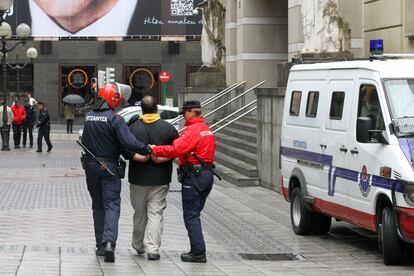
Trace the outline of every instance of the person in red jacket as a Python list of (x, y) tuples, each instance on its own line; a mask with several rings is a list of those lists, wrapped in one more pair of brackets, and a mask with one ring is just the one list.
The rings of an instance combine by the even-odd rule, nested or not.
[(26, 118), (26, 113), (24, 108), (20, 104), (18, 99), (16, 99), (14, 105), (11, 107), (14, 117), (12, 124), (13, 133), (14, 147), (16, 149), (20, 149), (20, 145), (22, 130), (22, 125)]
[[(187, 229), (191, 247), (190, 252), (181, 255), (181, 260), (185, 262), (191, 262), (206, 263), (206, 249), (201, 226), (200, 215), (213, 184), (213, 173), (211, 169), (213, 165), (216, 145), (214, 136), (201, 114), (201, 107), (199, 101), (186, 101), (183, 105), (181, 112), (186, 120), (185, 125), (186, 127), (180, 137), (173, 141), (173, 145), (159, 146), (150, 145), (152, 149), (153, 158), (179, 158), (179, 180), (182, 184), (182, 193), (183, 215), (186, 229)], [(194, 154), (205, 163), (205, 165), (201, 164)]]

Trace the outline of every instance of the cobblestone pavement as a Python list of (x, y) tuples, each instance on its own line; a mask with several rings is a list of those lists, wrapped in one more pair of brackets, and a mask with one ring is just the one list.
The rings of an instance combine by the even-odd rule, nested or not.
[[(0, 153), (0, 275), (399, 275), (414, 275), (414, 260), (407, 258), (405, 266), (389, 267), (383, 265), (380, 252), (377, 248), (377, 240), (374, 234), (342, 222), (334, 222), (331, 231), (328, 235), (316, 237), (303, 237), (294, 235), (290, 225), (289, 206), (278, 193), (259, 187), (238, 188), (223, 181), (216, 183), (202, 214), (203, 225), (208, 253), (208, 264), (190, 264), (180, 262), (180, 254), (188, 249), (189, 245), (181, 214), (181, 197), (177, 180), (173, 181), (166, 211), (161, 257), (160, 261), (147, 261), (144, 256), (138, 256), (130, 245), (132, 229), (132, 209), (130, 204), (128, 182), (123, 182), (120, 230), (115, 263), (104, 263), (102, 257), (95, 257), (91, 205), (79, 159), (80, 150), (75, 143), (78, 134), (69, 135), (55, 132), (52, 136), (54, 147), (51, 153), (36, 153), (34, 149), (23, 149)], [(260, 256), (256, 254), (269, 254)]]

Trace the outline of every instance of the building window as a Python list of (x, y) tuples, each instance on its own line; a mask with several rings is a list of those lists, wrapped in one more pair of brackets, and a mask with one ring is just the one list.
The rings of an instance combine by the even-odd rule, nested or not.
[[(10, 106), (17, 97), (20, 100), (21, 104), (24, 104), (27, 94), (29, 93), (34, 97), (33, 78), (33, 64), (29, 64), (22, 69), (12, 69), (9, 67), (7, 67), (6, 80), (6, 86), (8, 91), (7, 96), (7, 102)], [(0, 70), (0, 89), (2, 89), (2, 80), (3, 82), (2, 70)], [(18, 65), (16, 64), (10, 64), (14, 67)], [(2, 91), (0, 98), (3, 99)], [(19, 64), (21, 66), (24, 64)]]
[(370, 84), (364, 84), (360, 86), (358, 109), (358, 117), (367, 117), (371, 119), (371, 124), (369, 130), (371, 130), (370, 135), (370, 142), (379, 142), (377, 138), (378, 138), (378, 130), (385, 130), (385, 126), (380, 105), (377, 91), (375, 86)]
[(290, 115), (295, 116), (299, 116), (301, 99), (302, 92), (300, 91), (293, 91), (292, 94), (290, 108), (290, 112), (289, 110)]
[(342, 119), (343, 109), (345, 97), (345, 93), (343, 92), (333, 92), (332, 94), (330, 110), (330, 119), (335, 120), (340, 120)]
[(160, 66), (158, 65), (143, 66), (139, 65), (128, 65), (124, 67), (124, 83), (131, 86), (132, 90), (132, 94), (128, 102), (131, 106), (132, 105), (139, 103), (144, 96), (148, 95), (152, 96), (161, 104), (161, 95), (160, 91), (159, 78)]
[(307, 101), (306, 116), (309, 117), (316, 117), (317, 113), (318, 104), (319, 96), (319, 92), (314, 91), (310, 91), (308, 95)]
[(91, 85), (91, 79), (96, 76), (96, 66), (78, 65), (61, 65), (61, 87), (60, 91), (61, 101), (61, 112), (63, 115), (63, 98), (68, 95), (73, 94), (78, 95), (84, 99), (84, 103), (78, 105), (77, 103), (76, 114), (83, 114), (90, 110), (91, 105), (95, 99), (95, 95), (92, 90)]

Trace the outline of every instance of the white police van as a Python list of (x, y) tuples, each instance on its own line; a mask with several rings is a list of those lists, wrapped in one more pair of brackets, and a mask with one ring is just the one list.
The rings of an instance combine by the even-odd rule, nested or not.
[(382, 249), (385, 264), (399, 264), (402, 260), (402, 243), (414, 241), (414, 60), (384, 59), (379, 60), (351, 61), (298, 65), (292, 66), (287, 86), (283, 115), (281, 143), (281, 191), (285, 198), (291, 202), (291, 221), (294, 232), (299, 235), (324, 234), (329, 231), (332, 217), (343, 220), (378, 233), (379, 244)]

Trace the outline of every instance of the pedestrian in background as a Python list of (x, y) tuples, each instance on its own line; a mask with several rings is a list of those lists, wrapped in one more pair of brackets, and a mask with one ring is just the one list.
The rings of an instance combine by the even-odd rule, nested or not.
[(64, 109), (64, 114), (67, 124), (67, 133), (70, 134), (72, 133), (73, 124), (75, 117), (75, 106), (71, 104), (65, 104)]
[[(7, 121), (5, 125), (4, 126), (3, 118), (4, 102), (2, 99), (0, 107), (0, 114), (1, 118), (0, 123), (0, 127), (2, 142), (2, 151), (8, 151), (10, 150), (9, 145), (10, 125), (12, 124), (14, 117), (13, 113), (10, 107), (6, 106), (7, 114)], [(5, 129), (9, 129), (8, 130), (7, 132), (2, 131)]]
[(115, 84), (106, 84), (99, 89), (98, 96), (91, 111), (86, 114), (84, 128), (82, 136), (82, 143), (96, 158), (86, 154), (86, 158), (84, 165), (88, 190), (92, 199), (92, 206), (94, 223), (96, 247), (96, 255), (103, 256), (105, 262), (115, 262), (115, 249), (118, 236), (118, 226), (120, 214), (121, 194), (121, 174), (118, 170), (118, 160), (121, 153), (125, 149), (143, 154), (143, 159), (148, 159), (151, 149), (146, 145), (136, 139), (130, 131), (123, 118), (113, 111), (120, 103), (123, 99), (123, 94)]
[(20, 149), (20, 145), (22, 133), (22, 129), (23, 123), (26, 119), (26, 114), (25, 110), (20, 104), (19, 99), (16, 98), (13, 106), (11, 107), (14, 117), (12, 124), (13, 132), (14, 148), (16, 149)]
[(35, 152), (42, 152), (42, 148), (43, 136), (48, 147), (47, 152), (51, 151), (53, 147), (50, 141), (50, 118), (48, 110), (44, 107), (44, 103), (42, 102), (37, 102), (39, 111), (38, 120), (36, 126), (38, 129), (37, 147), (37, 151)]
[[(166, 198), (168, 194), (172, 171), (172, 159), (162, 158), (156, 159), (154, 160), (149, 160), (145, 162), (140, 162), (132, 160), (129, 163), (130, 198), (134, 210), (133, 223), (132, 246), (138, 254), (147, 254), (148, 260), (156, 260), (160, 259), (159, 251), (161, 243), (161, 237), (163, 229), (163, 214), (166, 207)], [(141, 141), (145, 144), (166, 145), (171, 145), (178, 136), (177, 130), (169, 123), (161, 119), (157, 109), (157, 103), (154, 97), (150, 96), (146, 96), (142, 98), (141, 105), (143, 115), (130, 121), (130, 129), (137, 139)]]
[(31, 106), (34, 106), (38, 103), (35, 98), (32, 97), (31, 93), (28, 93), (27, 95), (27, 99), (28, 99)]
[(34, 106), (30, 104), (30, 101), (27, 97), (26, 102), (24, 107), (26, 114), (26, 118), (24, 122), (23, 123), (23, 148), (27, 147), (26, 146), (27, 136), (28, 133), (29, 139), (29, 145), (31, 149), (33, 146), (33, 129), (36, 122), (36, 114)]
[[(216, 146), (214, 136), (206, 123), (202, 115), (201, 106), (199, 101), (188, 101), (183, 104), (182, 110), (180, 112), (184, 117), (186, 127), (178, 139), (173, 142), (173, 145), (163, 146), (157, 146), (151, 145), (153, 155), (168, 158), (179, 158), (179, 168), (180, 172), (178, 177), (182, 185), (182, 199), (184, 220), (190, 241), (191, 248), (190, 252), (181, 255), (181, 261), (188, 262), (206, 263), (206, 249), (201, 226), (200, 215), (213, 184), (213, 173), (212, 171)], [(202, 161), (201, 163), (198, 158)]]

